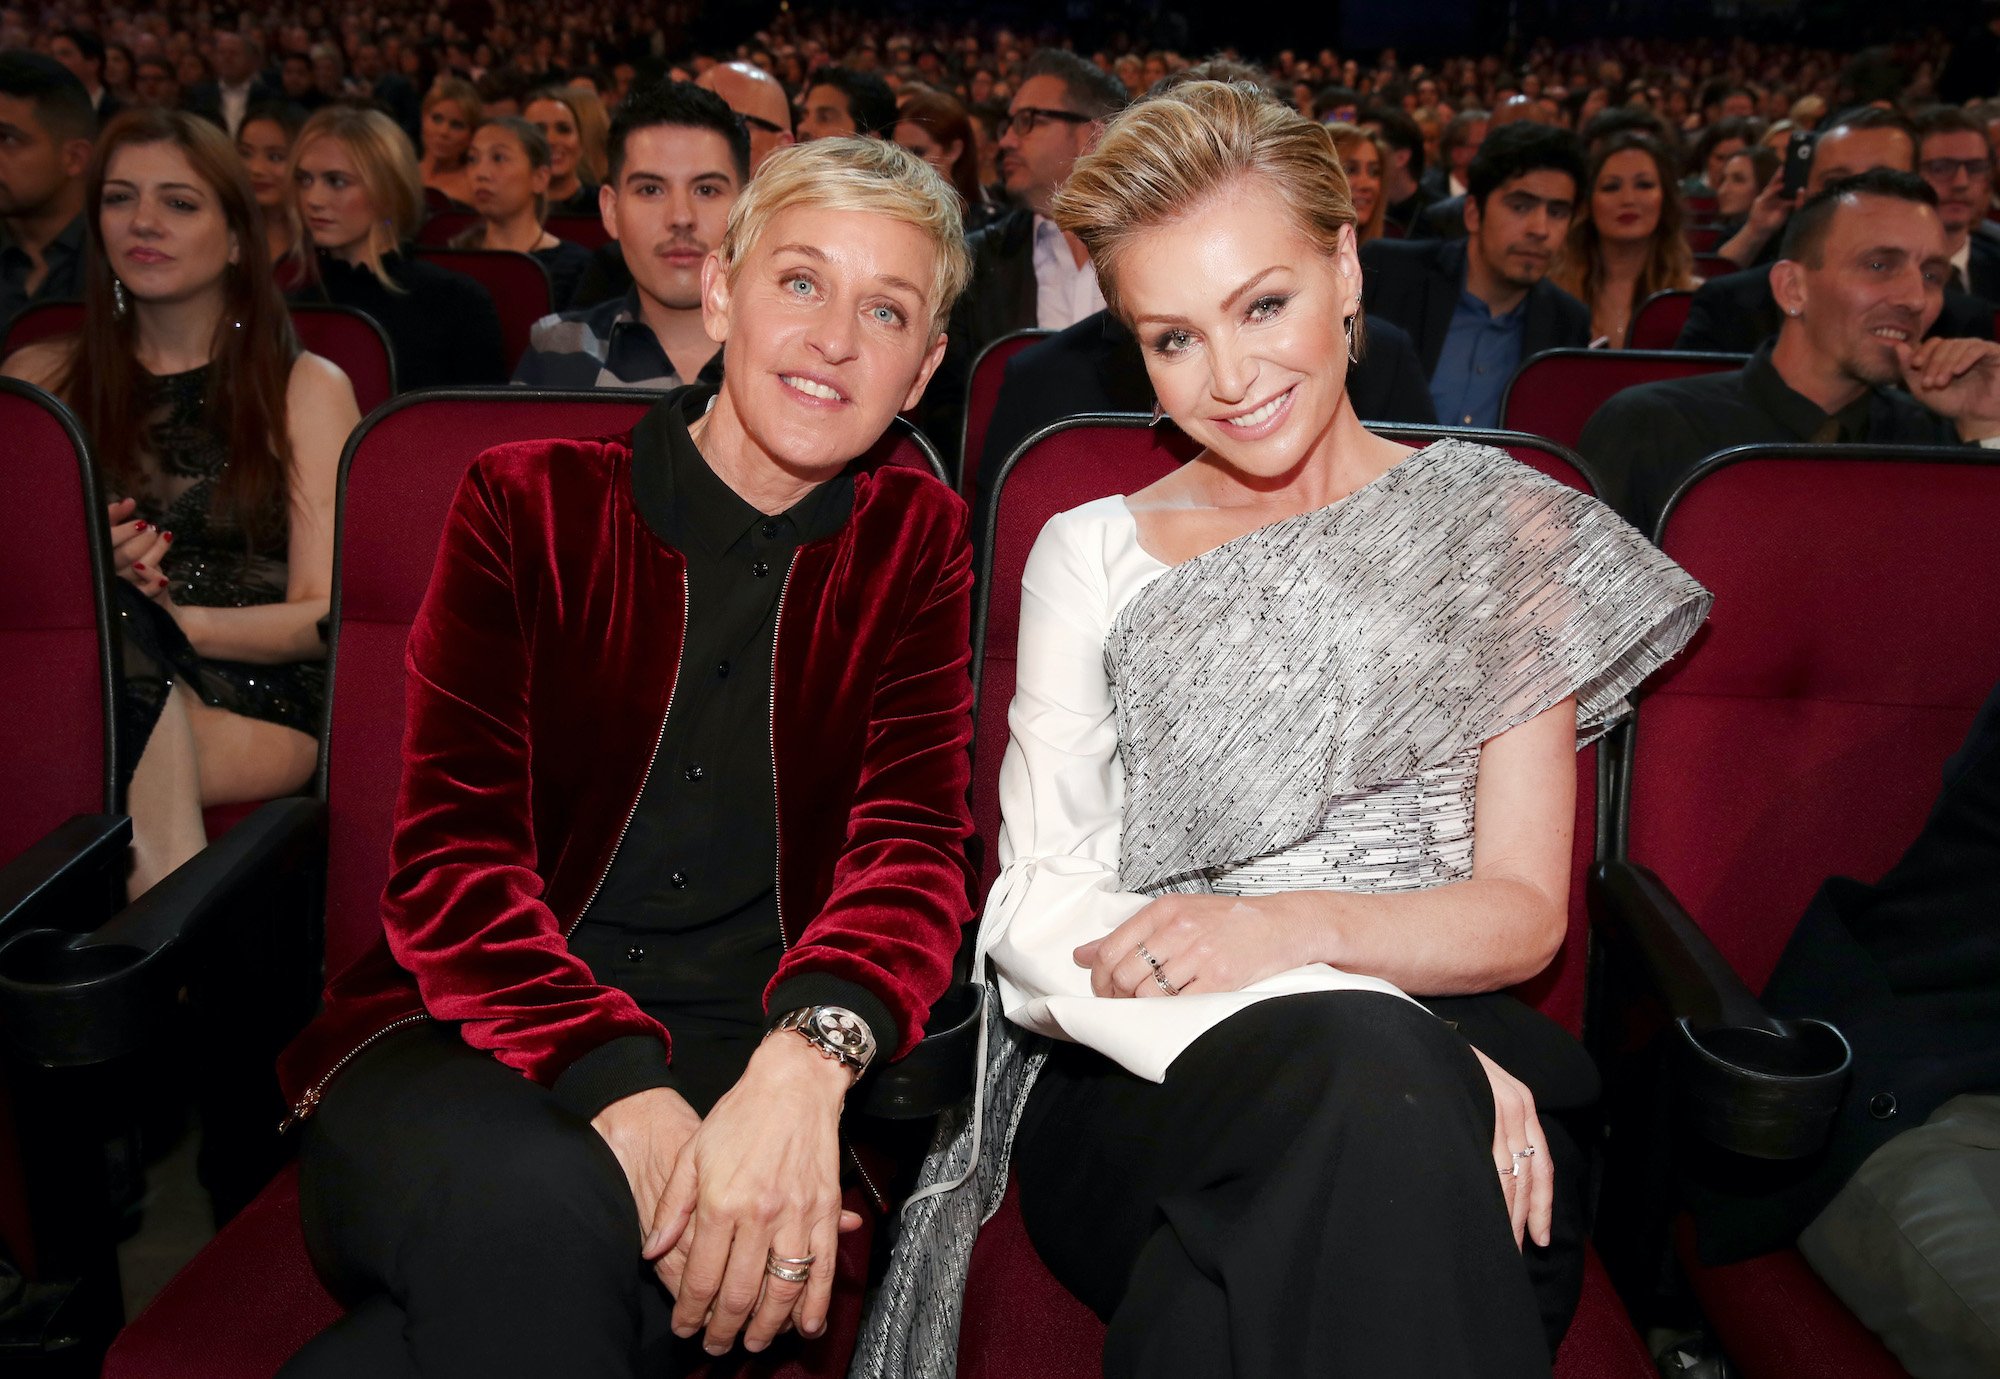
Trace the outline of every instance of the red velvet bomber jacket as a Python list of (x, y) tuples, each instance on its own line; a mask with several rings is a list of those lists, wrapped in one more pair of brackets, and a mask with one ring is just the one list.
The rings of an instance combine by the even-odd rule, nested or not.
[[(425, 1017), (456, 1023), (463, 1039), (545, 1086), (608, 1040), (668, 1033), (570, 951), (567, 938), (598, 891), (637, 799), (670, 705), (686, 617), (684, 559), (650, 528), (633, 495), (631, 435), (605, 440), (516, 443), (482, 454), (459, 487), (406, 655), (408, 721), (381, 941), (329, 981), (322, 1012), (280, 1058), (280, 1079), (296, 1114), (309, 1114), (346, 1060), (377, 1037)], [(968, 904), (970, 557), (966, 505), (928, 473), (887, 465), (855, 474), (852, 513), (837, 534), (799, 547), (779, 605), (772, 698), (780, 916), (790, 942), (764, 999), (790, 983), (820, 992), (858, 986), (894, 1017), (899, 1057), (918, 1042), (931, 1004), (946, 990)]]

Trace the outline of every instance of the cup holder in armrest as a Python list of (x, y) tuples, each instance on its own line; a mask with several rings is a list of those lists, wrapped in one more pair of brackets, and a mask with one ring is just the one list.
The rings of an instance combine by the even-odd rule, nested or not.
[(926, 1023), (926, 1035), (907, 1056), (872, 1073), (860, 1090), (859, 1108), (864, 1114), (889, 1119), (922, 1119), (934, 1116), (971, 1094), (984, 989), (977, 983), (955, 983), (933, 1007)]
[(130, 1052), (156, 1035), (172, 1004), (173, 993), (165, 983), (147, 981), (150, 953), (132, 946), (88, 943), (88, 936), (45, 928), (26, 930), (0, 948), (0, 1031), (18, 1056), (46, 1068), (106, 1062)]
[(1684, 1018), (1678, 1022), (1684, 1057), (1686, 1105), (1698, 1133), (1711, 1143), (1736, 1153), (1764, 1160), (1793, 1160), (1815, 1153), (1826, 1141), (1851, 1073), (1852, 1051), (1843, 1034), (1831, 1024), (1811, 1019), (1772, 1021), (1773, 1029), (1721, 1026), (1698, 1031)]

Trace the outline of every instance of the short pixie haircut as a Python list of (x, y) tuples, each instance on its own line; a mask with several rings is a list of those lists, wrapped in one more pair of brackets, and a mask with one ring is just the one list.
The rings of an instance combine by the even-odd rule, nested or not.
[(972, 273), (956, 192), (932, 167), (899, 146), (879, 139), (846, 137), (820, 139), (779, 149), (768, 157), (732, 208), (718, 253), (730, 281), (761, 235), (781, 212), (798, 208), (872, 212), (916, 227), (934, 243), (935, 261), (930, 297), (933, 332), (941, 329)]
[(1117, 267), (1122, 253), (1140, 233), (1183, 217), (1246, 176), (1268, 181), (1292, 209), (1302, 232), (1326, 255), (1334, 255), (1356, 218), (1339, 150), (1330, 131), (1245, 82), (1194, 81), (1136, 103), (1111, 121), (1097, 147), (1080, 159), (1052, 206), (1057, 225), (1080, 238), (1097, 267), (1101, 290), (1114, 313), (1123, 314), (1117, 295)]

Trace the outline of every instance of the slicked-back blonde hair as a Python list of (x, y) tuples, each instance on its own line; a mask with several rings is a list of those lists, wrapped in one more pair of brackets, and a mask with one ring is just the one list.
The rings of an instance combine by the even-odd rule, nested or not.
[(787, 209), (806, 208), (877, 213), (916, 227), (931, 240), (935, 253), (930, 299), (933, 333), (941, 329), (972, 272), (955, 190), (924, 161), (887, 140), (868, 138), (826, 138), (781, 148), (768, 157), (732, 208), (718, 253), (730, 281), (770, 223)]
[(1125, 315), (1117, 294), (1118, 265), (1122, 254), (1137, 235), (1191, 213), (1245, 177), (1262, 177), (1292, 209), (1305, 236), (1328, 256), (1339, 251), (1342, 232), (1356, 220), (1339, 152), (1329, 131), (1246, 82), (1193, 81), (1134, 104), (1111, 121), (1095, 149), (1079, 159), (1070, 178), (1053, 202), (1053, 220), (1083, 242), (1097, 269), (1100, 287), (1114, 314)]

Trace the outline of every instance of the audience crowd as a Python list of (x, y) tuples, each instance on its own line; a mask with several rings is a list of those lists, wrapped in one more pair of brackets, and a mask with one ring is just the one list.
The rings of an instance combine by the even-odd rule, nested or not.
[[(977, 515), (1018, 443), (1065, 415), (1158, 409), (1142, 340), (1108, 301), (1096, 259), (1061, 214), (1073, 172), (1131, 103), (1199, 79), (1235, 82), (1330, 128), (1351, 199), (1361, 307), (1346, 324), (1350, 414), (1368, 422), (1500, 426), (1510, 379), (1544, 350), (1630, 348), (1649, 303), (1682, 307), (1675, 348), (1740, 356), (1714, 375), (1631, 387), (1598, 410), (1578, 442), (1616, 512), (1648, 536), (1693, 467), (1722, 447), (1760, 441), (2000, 445), (1999, 28), (1854, 52), (1734, 39), (1531, 46), (1429, 62), (1324, 49), (1205, 56), (1137, 41), (1096, 51), (974, 23), (905, 24), (788, 9), (746, 41), (714, 45), (699, 6), (526, 5), (514, 0), (213, 8), (168, 0), (154, 8), (0, 7), (0, 321), (7, 373), (43, 385), (76, 411), (106, 477), (126, 655), (128, 740), (148, 744), (129, 780), (141, 890), (204, 845), (200, 808), (298, 790), (315, 770), (337, 454), (361, 412), (338, 364), (301, 350), (286, 305), (356, 308), (382, 327), (399, 387), (675, 388), (723, 381), (716, 285), (703, 271), (765, 163), (789, 145), (843, 135), (891, 142), (935, 169), (958, 203), (971, 277), (949, 312), (943, 353), (909, 415), (961, 475)], [(977, 442), (965, 428), (975, 364), (993, 342), (1028, 329), (1045, 333), (1008, 360)], [(25, 331), (37, 309), (81, 301), (73, 328)]]

